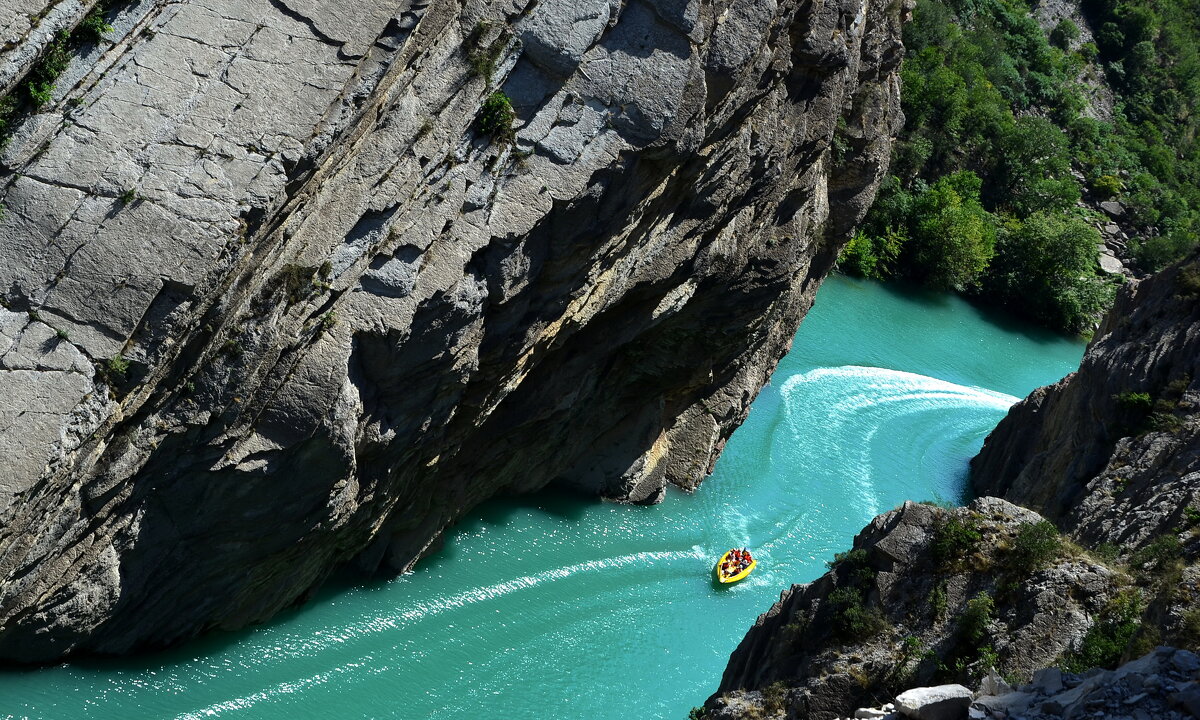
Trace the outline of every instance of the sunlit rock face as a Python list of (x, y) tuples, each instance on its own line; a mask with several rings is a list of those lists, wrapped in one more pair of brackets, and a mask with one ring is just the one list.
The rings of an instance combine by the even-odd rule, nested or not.
[[(450, 3), (442, 0), (204, 0), (179, 4), (145, 0), (120, 6), (102, 42), (71, 42), (72, 63), (57, 80), (51, 101), (34, 110), (19, 84), (54, 37), (86, 16), (90, 2), (58, 3), (49, 15), (24, 6), (6, 21), (0, 83), (24, 104), (2, 157), (0, 235), (0, 450), (0, 658), (41, 662), (79, 651), (118, 653), (261, 620), (305, 597), (339, 564), (396, 570), (410, 567), (463, 511), (496, 493), (529, 492), (554, 483), (626, 502), (658, 502), (668, 483), (691, 489), (704, 477), (784, 351), (846, 236), (872, 200), (898, 127), (901, 2), (566, 0)], [(491, 138), (476, 117), (494, 91), (511, 99), (515, 139)]]

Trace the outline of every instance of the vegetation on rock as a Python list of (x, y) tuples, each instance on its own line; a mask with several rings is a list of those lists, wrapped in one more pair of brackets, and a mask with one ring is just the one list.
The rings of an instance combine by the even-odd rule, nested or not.
[[(1081, 333), (1091, 327), (1113, 300), (1115, 282), (1097, 274), (1095, 217), (1075, 205), (1082, 196), (1119, 200), (1141, 240), (1133, 249), (1141, 267), (1154, 271), (1195, 248), (1200, 227), (1200, 146), (1196, 141), (1200, 95), (1200, 60), (1195, 47), (1200, 34), (1200, 11), (1193, 0), (1087, 0), (1083, 8), (1098, 41), (1077, 46), (1081, 29), (1069, 19), (1044, 32), (1023, 0), (920, 0), (904, 36), (908, 53), (903, 66), (905, 127), (893, 152), (893, 178), (885, 184), (859, 235), (845, 249), (839, 267), (851, 273), (879, 279), (903, 276), (938, 287), (963, 291), (1057, 329)], [(1112, 121), (1098, 120), (1088, 106), (1088, 84), (1099, 83), (1102, 74), (1117, 93)]]

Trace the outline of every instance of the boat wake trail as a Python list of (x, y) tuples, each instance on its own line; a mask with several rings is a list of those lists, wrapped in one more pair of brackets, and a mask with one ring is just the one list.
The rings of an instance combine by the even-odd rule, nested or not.
[(843, 366), (816, 369), (789, 377), (780, 387), (785, 420), (772, 438), (771, 464), (779, 506), (773, 536), (762, 545), (768, 551), (783, 542), (793, 543), (802, 538), (809, 544), (822, 528), (861, 523), (907, 499), (926, 499), (931, 476), (937, 500), (958, 500), (969, 458), (989, 431), (1018, 399), (1006, 394), (902, 371), (860, 366)]

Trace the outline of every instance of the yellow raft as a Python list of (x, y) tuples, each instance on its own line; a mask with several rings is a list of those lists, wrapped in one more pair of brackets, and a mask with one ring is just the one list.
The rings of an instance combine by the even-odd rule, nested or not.
[(731, 549), (724, 554), (718, 561), (715, 567), (716, 575), (719, 582), (723, 584), (728, 584), (737, 582), (747, 577), (753, 571), (756, 566), (757, 562), (751, 554), (751, 562), (745, 568), (733, 575), (727, 575), (722, 571), (722, 567), (728, 559), (733, 550)]

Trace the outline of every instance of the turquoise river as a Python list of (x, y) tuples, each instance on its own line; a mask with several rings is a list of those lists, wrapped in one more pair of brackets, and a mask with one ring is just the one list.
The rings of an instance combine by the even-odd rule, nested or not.
[[(658, 507), (626, 507), (552, 494), (492, 502), (471, 513), (455, 530), (443, 551), (406, 576), (384, 581), (341, 580), (324, 589), (315, 600), (263, 626), (203, 638), (174, 651), (129, 659), (77, 661), (50, 669), (0, 671), (0, 717), (51, 719), (229, 718), (242, 719), (462, 718), (621, 720), (682, 718), (716, 688), (729, 655), (751, 624), (790, 584), (812, 580), (870, 518), (907, 500), (964, 501), (968, 460), (1017, 398), (1074, 370), (1084, 345), (986, 314), (955, 298), (833, 277), (826, 283), (787, 356), (702, 488), (691, 496), (675, 491)], [(713, 560), (730, 546), (749, 546), (760, 560), (757, 571), (741, 585), (716, 590), (710, 580)]]

